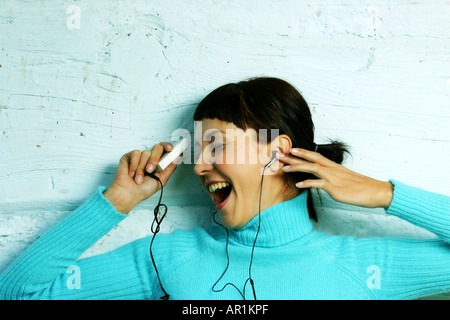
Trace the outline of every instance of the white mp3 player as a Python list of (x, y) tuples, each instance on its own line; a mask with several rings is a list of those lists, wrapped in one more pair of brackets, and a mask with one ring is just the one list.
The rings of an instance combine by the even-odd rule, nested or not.
[(160, 160), (156, 167), (156, 171), (158, 172), (162, 171), (179, 156), (190, 146), (190, 142), (187, 138), (183, 138), (174, 144), (173, 145), (173, 149), (169, 152), (163, 155)]

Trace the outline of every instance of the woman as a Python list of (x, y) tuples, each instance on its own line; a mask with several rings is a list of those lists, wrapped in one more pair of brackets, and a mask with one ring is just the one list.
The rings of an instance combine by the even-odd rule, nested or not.
[[(151, 237), (143, 238), (108, 253), (80, 260), (75, 260), (91, 245), (123, 219), (136, 204), (157, 192), (161, 184), (165, 186), (176, 167), (174, 163), (160, 173), (150, 176), (163, 153), (171, 150), (171, 143), (156, 144), (151, 151), (132, 151), (121, 158), (114, 181), (108, 189), (101, 188), (94, 196), (58, 225), (34, 243), (0, 278), (0, 291), (2, 299), (157, 299), (161, 298), (180, 299), (408, 299), (450, 291), (450, 198), (405, 185), (397, 181), (379, 181), (356, 173), (341, 166), (346, 148), (339, 142), (316, 146), (314, 142), (314, 128), (307, 104), (295, 88), (283, 80), (263, 77), (223, 86), (210, 93), (197, 107), (193, 119), (202, 123), (202, 133), (215, 132), (215, 138), (197, 141), (200, 151), (194, 170), (216, 205), (217, 212), (213, 213), (214, 226), (210, 229), (195, 228), (189, 231), (177, 230), (170, 234), (158, 234), (150, 251)], [(325, 235), (313, 229), (311, 220), (317, 220), (310, 188), (319, 188), (327, 192), (337, 201), (365, 207), (383, 207), (387, 213), (411, 222), (436, 234), (440, 238), (427, 240), (388, 238), (358, 239), (351, 237)], [(278, 135), (261, 137), (259, 129), (278, 129)], [(247, 148), (238, 148), (236, 141), (243, 137), (249, 141)], [(257, 161), (249, 162), (249, 156), (258, 154)], [(244, 151), (244, 162), (236, 163)]]

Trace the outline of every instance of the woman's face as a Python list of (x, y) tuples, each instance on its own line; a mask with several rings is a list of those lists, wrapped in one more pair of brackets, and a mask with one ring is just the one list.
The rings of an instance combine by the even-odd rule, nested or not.
[[(274, 144), (274, 142), (266, 144), (257, 142), (256, 130), (250, 130), (243, 131), (232, 123), (214, 119), (203, 119), (201, 123), (201, 137), (195, 137), (196, 164), (194, 170), (201, 182), (216, 205), (222, 224), (229, 228), (240, 228), (258, 214), (260, 189), (262, 170), (269, 161), (272, 149), (280, 151)], [(278, 199), (283, 185), (281, 168), (277, 160), (273, 165), (265, 170), (263, 192), (261, 200), (261, 211), (274, 204), (285, 200)]]

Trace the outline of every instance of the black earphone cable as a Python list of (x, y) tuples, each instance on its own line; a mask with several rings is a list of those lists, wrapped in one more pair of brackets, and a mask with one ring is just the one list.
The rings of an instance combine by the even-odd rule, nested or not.
[[(163, 185), (159, 178), (155, 174), (156, 170), (151, 173), (147, 173), (147, 175), (158, 181), (160, 185), (160, 197), (157, 205), (154, 210), (154, 219), (151, 225), (151, 229), (153, 236), (150, 245), (150, 255), (158, 280), (160, 286), (164, 294), (165, 295), (159, 298), (163, 300), (168, 300), (170, 296), (165, 290), (161, 282), (160, 276), (157, 268), (154, 259), (152, 251), (152, 246), (156, 235), (160, 230), (160, 226), (163, 220), (167, 213), (167, 206), (161, 202), (163, 194)], [(158, 220), (160, 212), (161, 207), (164, 211), (162, 215)], [(154, 227), (156, 222), (156, 228)]]
[(261, 215), (260, 217), (261, 209), (261, 201), (264, 172), (269, 165), (266, 165), (263, 170), (262, 175), (260, 189), (259, 205), (258, 222), (258, 226), (254, 241), (252, 247), (250, 262), (249, 267), (249, 276), (244, 283), (243, 292), (237, 288), (237, 286), (230, 282), (226, 283), (220, 290), (213, 289), (222, 278), (228, 270), (230, 260), (229, 259), (228, 248), (229, 232), (227, 228), (215, 220), (215, 216), (217, 212), (216, 210), (213, 214), (213, 221), (218, 225), (224, 228), (226, 232), (226, 249), (227, 263), (226, 267), (224, 271), (217, 281), (216, 281), (212, 287), (212, 292), (221, 292), (229, 285), (233, 286), (237, 290), (244, 300), (246, 300), (245, 295), (245, 289), (248, 281), (250, 282), (252, 289), (253, 295), (255, 300), (257, 300), (256, 295), (255, 287), (254, 285), (254, 281), (251, 275), (251, 271), (253, 260), (254, 251), (256, 243), (259, 233), (261, 225)]
[(265, 169), (269, 166), (265, 166), (262, 173), (261, 178), (260, 192), (259, 203), (258, 223), (258, 227), (256, 235), (254, 240), (249, 268), (249, 277), (253, 292), (254, 298), (256, 301), (256, 295), (253, 278), (251, 276), (251, 269), (253, 261), (253, 257), (255, 245), (260, 231), (261, 223), (261, 214), (260, 216), (261, 211), (261, 207), (262, 189), (263, 185), (264, 173)]
[(226, 244), (225, 249), (226, 251), (227, 263), (226, 267), (224, 271), (217, 281), (216, 281), (212, 287), (212, 291), (218, 293), (216, 292), (220, 292), (224, 290), (226, 286), (230, 285), (234, 287), (239, 293), (245, 301), (245, 283), (244, 286), (244, 293), (243, 293), (232, 283), (226, 283), (222, 288), (218, 290), (214, 289), (214, 288), (217, 284), (222, 278), (224, 276), (228, 269), (230, 261), (229, 258), (228, 249), (229, 233), (228, 229), (218, 222), (216, 221), (215, 216), (217, 212), (216, 210), (213, 214), (213, 221), (218, 225), (224, 228), (226, 232)]

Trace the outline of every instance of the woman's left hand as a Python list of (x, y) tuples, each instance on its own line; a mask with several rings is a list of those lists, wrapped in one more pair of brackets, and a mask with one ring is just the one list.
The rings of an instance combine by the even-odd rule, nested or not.
[(340, 202), (359, 206), (372, 208), (379, 207), (388, 208), (392, 200), (393, 194), (393, 188), (391, 183), (377, 180), (354, 172), (330, 160), (316, 152), (298, 148), (294, 148), (290, 150), (291, 155), (279, 155), (279, 160), (287, 165), (281, 169), (285, 172), (304, 172), (313, 174), (319, 178), (300, 181), (295, 185), (299, 188), (319, 188), (325, 191), (335, 200)]

